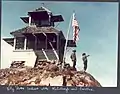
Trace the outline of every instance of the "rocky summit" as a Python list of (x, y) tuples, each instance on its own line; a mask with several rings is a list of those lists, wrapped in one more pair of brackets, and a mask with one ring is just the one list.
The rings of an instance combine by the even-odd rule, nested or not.
[(20, 62), (18, 65), (14, 63), (12, 63), (10, 68), (2, 69), (0, 69), (0, 85), (10, 85), (27, 86), (73, 86), (90, 87), (103, 87), (100, 84), (93, 76), (86, 72), (80, 71), (78, 71), (69, 66), (70, 67), (66, 67), (63, 69), (60, 68), (59, 64), (58, 64), (51, 62), (47, 62), (43, 61), (45, 62), (40, 62), (36, 64), (34, 68), (30, 67), (23, 66), (23, 63), (21, 63), (21, 68), (20, 66)]

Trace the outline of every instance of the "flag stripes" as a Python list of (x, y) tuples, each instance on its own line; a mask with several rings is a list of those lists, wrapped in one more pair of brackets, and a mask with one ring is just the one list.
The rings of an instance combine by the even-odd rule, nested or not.
[(75, 43), (78, 39), (79, 41), (79, 32), (80, 30), (79, 25), (77, 19), (76, 21), (75, 13), (73, 13), (73, 15), (72, 25), (73, 29), (73, 40)]

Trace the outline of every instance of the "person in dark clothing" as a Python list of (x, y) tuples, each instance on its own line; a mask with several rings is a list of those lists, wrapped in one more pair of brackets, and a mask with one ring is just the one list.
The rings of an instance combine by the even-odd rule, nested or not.
[(73, 63), (73, 68), (75, 68), (76, 64), (76, 50), (73, 50), (73, 52), (70, 57)]
[(82, 56), (82, 58), (84, 66), (84, 71), (86, 71), (87, 67), (87, 61), (88, 63), (87, 57), (91, 56), (90, 55), (86, 55), (86, 53), (83, 53)]

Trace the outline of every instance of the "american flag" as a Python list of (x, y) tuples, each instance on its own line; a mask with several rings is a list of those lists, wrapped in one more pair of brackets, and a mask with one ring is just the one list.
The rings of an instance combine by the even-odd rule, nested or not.
[(79, 25), (77, 19), (76, 21), (75, 13), (73, 13), (72, 25), (73, 29), (73, 41), (76, 42), (79, 38), (79, 32), (80, 30)]

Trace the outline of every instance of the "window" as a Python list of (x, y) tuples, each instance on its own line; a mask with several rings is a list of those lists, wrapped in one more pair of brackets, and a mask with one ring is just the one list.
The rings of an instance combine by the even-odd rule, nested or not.
[(15, 49), (24, 49), (24, 39), (26, 39), (22, 37), (18, 37), (17, 39), (16, 37), (16, 44)]
[(49, 20), (41, 20), (41, 26), (46, 25), (50, 25)]

